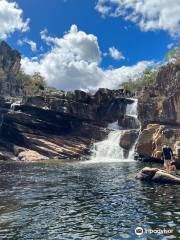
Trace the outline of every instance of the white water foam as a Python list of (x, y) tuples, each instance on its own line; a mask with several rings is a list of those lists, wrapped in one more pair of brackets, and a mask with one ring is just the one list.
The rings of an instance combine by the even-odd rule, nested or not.
[(134, 102), (132, 104), (128, 104), (126, 108), (126, 115), (128, 116), (135, 117), (133, 118), (137, 119), (137, 107), (138, 103), (137, 99), (133, 99)]
[(108, 125), (108, 129), (113, 130), (119, 130), (120, 128), (119, 124), (118, 126), (118, 121), (117, 121), (113, 123), (109, 123)]
[[(112, 130), (108, 135), (106, 139), (102, 141), (94, 143), (91, 151), (92, 153), (89, 161), (86, 161), (86, 163), (90, 163), (109, 162), (130, 162), (134, 161), (134, 156), (135, 148), (137, 141), (132, 148), (129, 152), (129, 156), (126, 160), (124, 157), (124, 153), (123, 150), (120, 146), (120, 139), (125, 130), (121, 130), (118, 124), (118, 121), (115, 122), (108, 125), (108, 128)], [(128, 104), (126, 110), (126, 115), (134, 117), (138, 122), (137, 115), (137, 103), (138, 103), (136, 99), (132, 99), (135, 101), (131, 104)]]

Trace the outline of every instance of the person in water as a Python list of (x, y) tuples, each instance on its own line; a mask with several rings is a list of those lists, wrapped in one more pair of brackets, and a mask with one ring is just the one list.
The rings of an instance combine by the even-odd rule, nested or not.
[(171, 148), (169, 146), (165, 145), (162, 147), (163, 158), (164, 160), (164, 167), (166, 171), (167, 169), (167, 172), (170, 172), (172, 170), (172, 166), (171, 163), (173, 160), (173, 152)]

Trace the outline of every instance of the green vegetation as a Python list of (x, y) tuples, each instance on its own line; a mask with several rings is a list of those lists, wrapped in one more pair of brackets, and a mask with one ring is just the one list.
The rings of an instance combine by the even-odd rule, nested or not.
[(126, 90), (131, 92), (134, 93), (138, 91), (142, 90), (142, 88), (152, 86), (155, 84), (156, 77), (158, 72), (158, 69), (152, 69), (148, 68), (135, 80), (129, 78), (127, 82), (125, 82), (120, 86), (122, 87)]
[(16, 77), (16, 79), (22, 83), (22, 87), (23, 91), (26, 96), (37, 95), (42, 95), (43, 93), (43, 92), (47, 86), (46, 87), (46, 83), (43, 77), (38, 73), (36, 73), (32, 76), (26, 74), (22, 71), (19, 71), (19, 72)]
[(171, 62), (180, 63), (180, 42), (178, 42), (176, 48), (175, 46), (172, 50), (171, 49), (165, 57), (165, 60), (168, 60), (166, 61)]

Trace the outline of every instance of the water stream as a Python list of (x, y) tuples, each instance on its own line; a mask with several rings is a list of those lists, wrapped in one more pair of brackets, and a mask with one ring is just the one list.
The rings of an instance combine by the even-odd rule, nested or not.
[[(109, 124), (108, 127), (111, 131), (108, 135), (106, 139), (102, 141), (94, 143), (92, 148), (92, 152), (90, 160), (90, 163), (103, 162), (115, 162), (124, 161), (129, 162), (134, 161), (134, 154), (136, 142), (134, 144), (132, 148), (130, 149), (128, 158), (126, 160), (124, 157), (124, 152), (122, 148), (120, 146), (120, 141), (121, 137), (125, 130), (121, 129), (122, 128), (118, 125), (118, 121)], [(126, 108), (126, 115), (131, 117), (134, 118), (136, 122), (138, 122), (137, 115), (137, 106), (138, 102), (135, 98), (133, 104), (128, 104)]]

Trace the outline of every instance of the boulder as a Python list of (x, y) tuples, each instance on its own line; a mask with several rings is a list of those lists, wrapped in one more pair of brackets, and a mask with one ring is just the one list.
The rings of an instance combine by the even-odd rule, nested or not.
[(179, 142), (180, 144), (180, 128), (177, 126), (171, 126), (155, 124), (148, 124), (142, 131), (139, 136), (138, 141), (136, 148), (138, 154), (146, 158), (155, 158), (159, 160), (161, 159), (162, 155), (162, 147), (164, 144), (169, 145), (172, 149), (177, 162), (180, 162), (180, 150), (179, 152), (180, 147)]
[(42, 155), (35, 151), (31, 150), (24, 150), (26, 151), (21, 151), (18, 156), (19, 160), (24, 161), (32, 161), (30, 162), (35, 161), (45, 160), (49, 159), (47, 157)]
[(139, 155), (146, 157), (151, 157), (153, 152), (153, 136), (159, 127), (159, 125), (157, 124), (149, 124), (140, 134), (138, 139), (138, 143), (137, 144), (136, 149)]
[(129, 151), (135, 143), (138, 137), (139, 133), (137, 130), (125, 130), (121, 136), (120, 141), (120, 147), (122, 147), (124, 149)]
[(142, 181), (154, 182), (163, 183), (176, 184), (180, 184), (180, 176), (178, 175), (173, 175), (157, 168), (144, 167), (137, 175), (136, 178)]

